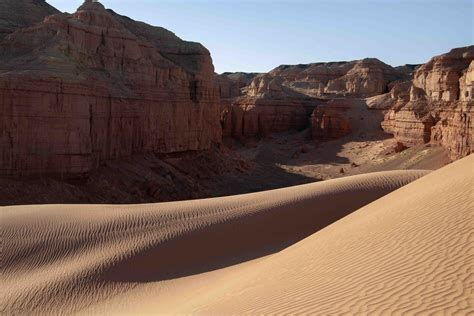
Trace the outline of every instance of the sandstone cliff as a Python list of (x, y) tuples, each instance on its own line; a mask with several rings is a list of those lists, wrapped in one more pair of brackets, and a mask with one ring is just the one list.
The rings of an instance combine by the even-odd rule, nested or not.
[(223, 135), (233, 137), (239, 139), (263, 136), (276, 132), (282, 132), (297, 129), (303, 129), (310, 125), (309, 118), (318, 100), (296, 92), (283, 86), (281, 77), (275, 77), (269, 74), (263, 74), (254, 78), (250, 84), (244, 90), (244, 95), (234, 99), (229, 103), (224, 105), (222, 109), (222, 117)]
[(447, 149), (452, 159), (458, 159), (469, 154), (473, 151), (474, 130), (471, 122), (474, 112), (474, 100), (472, 96), (473, 88), (473, 72), (474, 46), (452, 49), (449, 53), (435, 57), (415, 71), (413, 81), (403, 87), (397, 86), (392, 89), (390, 98), (393, 105), (386, 115), (382, 126), (384, 130), (394, 135), (399, 142), (406, 146), (430, 142), (441, 145)]
[(312, 114), (311, 121), (311, 135), (314, 140), (326, 140), (339, 138), (348, 135), (352, 132), (352, 124), (350, 119), (346, 113), (351, 109), (350, 105), (340, 100), (331, 100), (325, 105), (317, 107)]
[[(415, 66), (408, 66), (396, 69), (374, 58), (368, 58), (362, 60), (343, 62), (318, 63), (303, 65), (283, 65), (276, 68), (267, 74), (263, 74), (256, 77), (250, 82), (241, 79), (250, 77), (241, 74), (230, 79), (227, 75), (220, 75), (217, 81), (220, 87), (221, 95), (223, 136), (241, 138), (265, 135), (272, 132), (281, 132), (293, 129), (301, 129), (313, 125), (313, 138), (332, 138), (347, 134), (350, 129), (350, 123), (344, 119), (344, 112), (336, 113), (342, 108), (329, 106), (322, 107), (313, 112), (316, 105), (324, 105), (327, 100), (344, 97), (351, 98), (361, 98), (382, 94), (386, 92), (395, 84), (401, 81), (410, 79)], [(330, 130), (324, 130), (331, 125)]]
[(230, 99), (238, 97), (245, 93), (241, 90), (251, 84), (252, 80), (257, 76), (261, 74), (257, 73), (249, 73), (237, 72), (235, 73), (224, 73), (220, 75), (216, 75), (215, 78), (218, 85), (221, 99), (222, 100)]
[(387, 92), (389, 88), (389, 84), (394, 81), (404, 79), (408, 79), (409, 75), (404, 71), (399, 71), (375, 58), (365, 58), (367, 59), (345, 62), (316, 63), (304, 65), (286, 66), (288, 65), (280, 66), (270, 72), (271, 75), (283, 77), (285, 85), (301, 93), (319, 97), (323, 96), (336, 97), (344, 96), (351, 97), (365, 97), (377, 95)]
[(208, 149), (213, 142), (221, 142), (221, 129), (219, 123), (219, 96), (214, 81), (214, 70), (209, 52), (200, 44), (183, 41), (167, 30), (131, 20), (104, 8), (100, 3), (85, 2), (74, 15), (60, 14), (49, 16), (41, 23), (18, 30), (5, 38), (0, 47), (0, 174), (8, 175), (48, 173), (75, 174), (87, 173), (106, 160), (128, 157), (134, 154), (151, 152), (164, 153)]

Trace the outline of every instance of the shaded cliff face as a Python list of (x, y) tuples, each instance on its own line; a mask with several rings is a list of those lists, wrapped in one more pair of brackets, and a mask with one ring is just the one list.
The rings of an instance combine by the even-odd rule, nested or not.
[(45, 0), (2, 0), (0, 3), (0, 41), (7, 35), (15, 31), (20, 28), (28, 27), (42, 21), (48, 15), (59, 13), (55, 8), (47, 4)]
[(350, 105), (343, 101), (339, 100), (330, 100), (327, 105), (319, 106), (313, 111), (311, 118), (311, 137), (316, 140), (326, 140), (335, 139), (349, 135), (352, 131), (352, 122), (347, 113), (350, 109)]
[(412, 146), (417, 144), (430, 142), (441, 145), (448, 150), (451, 159), (458, 159), (467, 155), (474, 151), (474, 129), (472, 124), (474, 112), (473, 85), (474, 68), (473, 64), (474, 56), (474, 46), (457, 48), (446, 54), (434, 57), (427, 63), (416, 70), (413, 81), (407, 85), (394, 87), (390, 98), (393, 105), (387, 113), (382, 126), (386, 132), (393, 134), (398, 141), (406, 146)]
[(129, 19), (107, 10), (100, 3), (84, 3), (74, 15), (58, 14), (47, 17), (43, 22), (8, 35), (0, 46), (0, 173), (8, 175), (50, 173), (72, 174), (87, 173), (105, 160), (128, 157), (134, 154), (151, 152), (166, 153), (207, 149), (214, 142), (220, 142), (219, 103), (218, 91), (214, 84), (212, 62), (208, 51), (200, 44), (182, 41), (171, 32)]

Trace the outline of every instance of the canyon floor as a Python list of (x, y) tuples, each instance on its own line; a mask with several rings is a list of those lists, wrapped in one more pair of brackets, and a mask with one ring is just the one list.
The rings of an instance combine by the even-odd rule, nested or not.
[(472, 188), (474, 184), (472, 169), (474, 159), (472, 155), (431, 173), (417, 170), (388, 171), (352, 176), (282, 189), (236, 196), (192, 201), (136, 205), (56, 205), (4, 207), (0, 209), (4, 241), (2, 253), (2, 313), (11, 314), (47, 313), (112, 314), (160, 313), (171, 314), (358, 314), (468, 314), (474, 311), (472, 296), (473, 269), (472, 260)]
[(115, 204), (148, 203), (224, 196), (269, 190), (375, 171), (406, 169), (418, 169), (435, 170), (450, 162), (444, 148), (429, 144), (416, 146), (398, 152), (396, 140), (379, 131), (376, 137), (356, 134), (341, 139), (317, 143), (308, 138), (308, 130), (275, 134), (262, 139), (248, 140), (244, 143), (232, 141), (208, 151), (161, 156), (151, 155), (134, 157), (128, 160), (110, 161), (86, 177), (73, 179), (62, 179), (58, 177), (45, 176), (21, 179), (0, 178), (0, 205), (55, 204), (74, 203)]

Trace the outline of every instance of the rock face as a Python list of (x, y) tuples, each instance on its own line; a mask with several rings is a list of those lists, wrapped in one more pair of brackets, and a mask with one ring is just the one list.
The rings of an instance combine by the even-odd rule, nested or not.
[(348, 135), (352, 132), (352, 124), (346, 113), (349, 109), (348, 105), (344, 102), (338, 102), (341, 100), (330, 100), (327, 105), (317, 107), (314, 111), (311, 118), (311, 134), (313, 139), (318, 140), (326, 140), (339, 138)]
[(458, 159), (469, 154), (473, 151), (474, 130), (471, 122), (474, 114), (474, 102), (472, 97), (473, 89), (473, 72), (474, 46), (454, 49), (448, 53), (434, 58), (416, 70), (413, 81), (408, 84), (394, 86), (390, 94), (390, 98), (393, 105), (386, 115), (382, 126), (386, 132), (393, 134), (398, 141), (406, 146), (430, 142), (444, 146), (449, 152), (451, 159)]
[(256, 76), (249, 85), (245, 88), (244, 95), (233, 100), (223, 108), (222, 117), (223, 135), (229, 137), (240, 139), (264, 136), (276, 132), (282, 132), (295, 129), (297, 130), (306, 128), (310, 124), (309, 119), (312, 112), (317, 103), (315, 99), (298, 93), (283, 86), (281, 77), (275, 77), (269, 74)]
[(474, 100), (474, 61), (471, 61), (471, 62), (468, 69), (467, 70), (460, 79), (460, 100), (465, 101), (470, 101)]
[(407, 147), (430, 142), (431, 136), (431, 129), (434, 124), (434, 120), (428, 108), (428, 103), (412, 103), (414, 102), (406, 104), (402, 109), (397, 110), (393, 109), (389, 110), (382, 123), (382, 127), (386, 132), (394, 135), (398, 142)]
[(319, 63), (292, 66), (286, 65), (280, 66), (268, 73), (257, 76), (249, 83), (245, 79), (250, 76), (236, 75), (232, 78), (222, 75), (218, 78), (221, 94), (223, 136), (228, 137), (244, 138), (265, 135), (272, 132), (280, 132), (292, 129), (302, 129), (312, 124), (312, 136), (319, 139), (336, 138), (350, 133), (350, 122), (345, 117), (341, 102), (332, 102), (333, 108), (329, 105), (313, 112), (316, 105), (324, 105), (327, 100), (344, 97), (351, 98), (361, 98), (383, 94), (396, 83), (410, 78), (414, 67), (404, 67), (397, 70), (374, 58), (368, 58), (361, 60), (346, 62)]
[(284, 84), (301, 93), (314, 96), (336, 96), (367, 97), (381, 94), (387, 92), (390, 83), (394, 81), (408, 78), (408, 75), (402, 71), (399, 71), (375, 58), (369, 58), (361, 60), (346, 62), (314, 63), (315, 64), (288, 66), (280, 66), (270, 72), (273, 76), (280, 76), (284, 78)]
[(45, 0), (2, 0), (0, 3), (0, 41), (7, 35), (21, 28), (28, 27), (42, 21), (46, 16), (58, 13), (60, 12), (48, 4), (47, 4)]
[(212, 143), (221, 141), (221, 129), (219, 123), (219, 94), (214, 82), (214, 70), (209, 52), (200, 44), (182, 41), (171, 32), (128, 19), (104, 8), (101, 4), (87, 1), (74, 15), (58, 14), (47, 17), (42, 23), (16, 31), (5, 38), (0, 47), (0, 175), (49, 174), (85, 174), (105, 161), (148, 152), (165, 153), (207, 149)]
[(259, 75), (258, 73), (248, 73), (239, 72), (235, 73), (224, 73), (220, 75), (215, 76), (219, 89), (221, 100), (231, 99), (243, 95), (242, 89), (250, 84), (255, 77)]
[(459, 48), (451, 50), (449, 53), (432, 58), (429, 62), (419, 68), (414, 75), (413, 85), (418, 88), (422, 89), (426, 94), (429, 101), (454, 101), (459, 100), (460, 94), (460, 79), (474, 58), (474, 47), (466, 48)]

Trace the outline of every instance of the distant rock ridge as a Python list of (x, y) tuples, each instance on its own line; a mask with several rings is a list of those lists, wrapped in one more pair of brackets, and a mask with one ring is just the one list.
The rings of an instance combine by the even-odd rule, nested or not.
[[(221, 89), (221, 116), (224, 136), (241, 138), (262, 136), (274, 131), (278, 132), (305, 128), (311, 126), (312, 136), (317, 140), (327, 140), (350, 135), (352, 122), (347, 117), (349, 102), (331, 101), (337, 99), (345, 98), (365, 99), (369, 109), (383, 112), (385, 117), (380, 123), (384, 131), (393, 135), (399, 144), (408, 147), (429, 142), (444, 146), (453, 160), (463, 157), (474, 151), (472, 118), (473, 114), (474, 74), (474, 46), (453, 49), (448, 53), (435, 57), (423, 65), (404, 65), (393, 68), (374, 58), (348, 62), (336, 62), (293, 65), (281, 65), (268, 73), (256, 76), (244, 86), (240, 83), (233, 93), (222, 94), (222, 81), (216, 80)], [(225, 80), (226, 87), (236, 85), (236, 81), (226, 75)], [(239, 74), (239, 78), (244, 78), (246, 74)]]
[(345, 62), (312, 63), (312, 64), (290, 66), (286, 65), (280, 66), (271, 71), (270, 74), (283, 77), (286, 85), (300, 92), (313, 96), (321, 97), (328, 95), (364, 97), (377, 95), (388, 91), (390, 83), (397, 80), (408, 79), (407, 74), (402, 71), (399, 71), (375, 58), (365, 58), (367, 59)]
[(119, 15), (96, 2), (86, 2), (73, 14), (56, 14), (47, 16), (44, 21), (26, 28), (21, 28), (6, 37), (0, 45), (0, 107), (2, 114), (0, 118), (0, 175), (54, 174), (73, 175), (88, 173), (106, 160), (124, 158), (147, 152), (167, 153), (208, 149), (213, 143), (221, 141), (221, 129), (219, 121), (219, 95), (213, 79), (214, 70), (209, 52), (200, 44), (183, 41), (167, 30), (147, 25)]
[[(252, 81), (245, 81), (246, 86), (242, 85), (242, 78), (249, 78), (250, 75), (240, 74), (233, 77), (226, 74), (215, 77), (221, 93), (223, 136), (228, 137), (245, 138), (263, 136), (273, 132), (282, 132), (294, 129), (298, 130), (306, 128), (315, 123), (323, 129), (329, 125), (335, 126), (336, 122), (342, 122), (343, 118), (331, 110), (331, 115), (322, 114), (322, 108), (313, 114), (314, 109), (319, 105), (324, 105), (329, 99), (344, 97), (360, 98), (384, 93), (390, 90), (390, 85), (401, 80), (407, 80), (411, 77), (407, 72), (398, 71), (375, 58), (368, 58), (362, 60), (347, 62), (336, 62), (293, 65), (283, 65), (278, 67), (266, 74), (252, 75)], [(349, 123), (344, 120), (344, 125), (338, 132), (336, 128), (331, 128), (331, 132), (314, 132), (313, 135), (322, 135), (328, 139), (347, 134), (350, 129)]]

